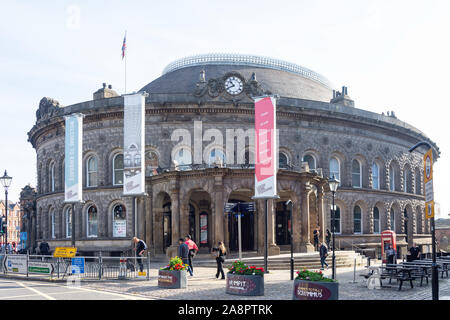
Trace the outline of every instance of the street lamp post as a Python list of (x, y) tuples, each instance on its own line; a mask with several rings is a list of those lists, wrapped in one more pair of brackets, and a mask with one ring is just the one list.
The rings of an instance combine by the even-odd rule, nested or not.
[[(434, 214), (430, 219), (431, 230), (432, 234), (432, 262), (431, 271), (432, 281), (431, 279), (432, 285), (432, 300), (439, 300), (438, 266), (437, 267), (436, 258), (436, 242), (435, 227), (435, 223)], [(429, 148), (429, 150), (433, 148), (428, 142), (424, 141), (418, 143), (414, 146), (409, 149), (410, 154), (411, 153), (416, 149), (421, 146), (425, 146)]]
[(5, 245), (6, 253), (8, 253), (8, 189), (11, 183), (12, 177), (7, 176), (7, 172), (6, 169), (4, 174), (0, 179), (1, 183), (5, 190), (5, 222), (6, 226), (5, 241)]
[(335, 264), (335, 194), (339, 185), (340, 182), (333, 175), (331, 179), (329, 182), (330, 189), (332, 193), (332, 229), (333, 241), (332, 239), (333, 244), (332, 251), (333, 251), (332, 256), (332, 278), (334, 281), (336, 277), (335, 272), (336, 265)]
[(291, 200), (286, 201), (286, 205), (289, 209), (290, 213), (290, 244), (291, 250), (290, 269), (290, 279), (293, 280), (294, 278), (294, 267), (293, 248), (293, 204)]

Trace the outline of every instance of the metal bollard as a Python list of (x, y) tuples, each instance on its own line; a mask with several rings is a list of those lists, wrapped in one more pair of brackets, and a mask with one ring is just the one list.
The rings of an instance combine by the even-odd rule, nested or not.
[(103, 269), (102, 260), (102, 254), (100, 250), (99, 255), (99, 280), (103, 279), (102, 278)]
[(149, 280), (150, 264), (150, 254), (148, 250), (147, 255), (147, 280)]

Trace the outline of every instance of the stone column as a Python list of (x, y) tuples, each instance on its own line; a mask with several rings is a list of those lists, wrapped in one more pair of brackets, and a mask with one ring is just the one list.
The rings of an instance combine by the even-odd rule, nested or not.
[[(188, 234), (189, 234), (189, 199), (187, 199), (187, 202), (180, 205), (180, 233), (181, 237), (183, 237)], [(194, 242), (197, 242), (197, 240), (193, 238)], [(178, 243), (178, 237), (176, 240), (177, 245)], [(173, 215), (173, 210), (172, 213)]]
[(180, 216), (179, 193), (179, 189), (173, 189), (170, 194), (171, 200), (171, 230), (172, 234), (171, 245), (167, 250), (167, 257), (173, 257), (177, 255), (178, 244), (178, 240), (180, 237)]
[(391, 220), (390, 211), (388, 205), (389, 204), (385, 204), (386, 209), (387, 208), (385, 213), (386, 219), (385, 218), (386, 224), (386, 230), (391, 230)]
[(293, 199), (293, 209), (292, 207), (293, 212), (293, 216), (292, 220), (293, 226), (293, 233), (294, 251), (296, 252), (300, 252), (301, 242), (301, 205), (300, 201), (296, 200), (295, 202)]
[(144, 205), (145, 227), (145, 242), (146, 242), (150, 252), (153, 256), (155, 253), (155, 247), (154, 240), (152, 236), (152, 231), (154, 228), (154, 223), (153, 225), (154, 219), (154, 215), (152, 211), (152, 202), (153, 200), (152, 193), (148, 191), (148, 196), (144, 197), (144, 201), (145, 205)]
[(319, 241), (321, 242), (325, 242), (325, 237), (326, 231), (325, 220), (324, 201), (324, 197), (323, 186), (318, 186), (317, 189), (317, 202), (318, 220), (320, 228), (320, 236)]
[(369, 234), (373, 234), (374, 232), (374, 212), (373, 214), (374, 209), (373, 206), (370, 206), (368, 210), (368, 232)]
[(275, 232), (276, 223), (275, 225), (276, 207), (276, 201), (273, 199), (269, 199), (268, 202), (268, 255), (279, 255), (280, 253), (280, 248), (276, 245), (275, 236)]
[(214, 246), (216, 245), (218, 241), (224, 241), (224, 206), (225, 206), (223, 194), (223, 186), (216, 185), (213, 194), (213, 204), (214, 202), (212, 213), (213, 219), (212, 219), (214, 223), (213, 228), (212, 238), (210, 242), (211, 245)]
[(311, 186), (304, 181), (301, 196), (301, 235), (300, 248), (300, 252), (314, 252), (314, 247), (310, 241), (310, 224), (309, 201), (309, 192), (311, 192)]

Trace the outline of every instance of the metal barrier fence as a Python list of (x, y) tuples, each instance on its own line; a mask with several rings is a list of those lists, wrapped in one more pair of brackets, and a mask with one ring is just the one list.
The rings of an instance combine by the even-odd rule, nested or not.
[[(113, 257), (91, 256), (77, 256), (73, 258), (58, 258), (48, 255), (8, 254), (0, 254), (0, 271), (4, 274), (20, 274), (35, 278), (43, 277), (53, 279), (64, 279), (72, 275), (76, 275), (81, 279), (103, 280), (126, 279), (135, 279), (137, 278), (149, 280), (150, 262), (150, 254), (142, 257)], [(142, 269), (139, 261), (139, 259), (142, 263)], [(140, 274), (141, 268), (144, 272)]]

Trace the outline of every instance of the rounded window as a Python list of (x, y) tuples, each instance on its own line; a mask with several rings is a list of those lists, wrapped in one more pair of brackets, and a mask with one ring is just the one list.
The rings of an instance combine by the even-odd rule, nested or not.
[(116, 204), (113, 208), (112, 210), (113, 218), (113, 237), (126, 237), (126, 209), (124, 205), (120, 204)]

